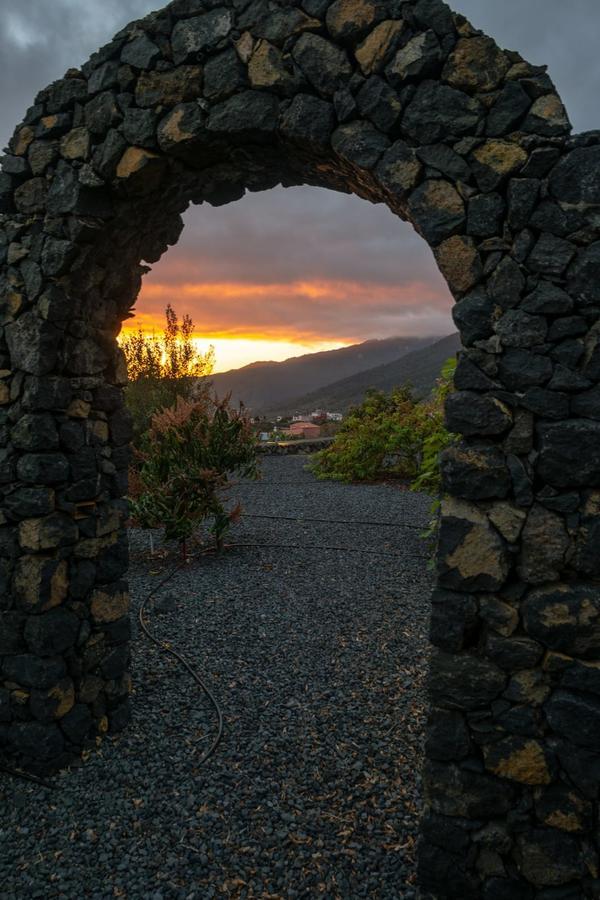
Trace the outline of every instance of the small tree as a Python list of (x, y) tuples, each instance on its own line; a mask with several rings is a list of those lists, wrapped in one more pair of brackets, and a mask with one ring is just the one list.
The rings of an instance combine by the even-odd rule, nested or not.
[(135, 440), (136, 444), (149, 427), (152, 416), (160, 409), (172, 406), (178, 397), (189, 398), (208, 389), (206, 378), (212, 373), (214, 366), (214, 348), (210, 347), (205, 354), (198, 354), (193, 343), (193, 320), (186, 313), (180, 325), (177, 314), (169, 303), (165, 311), (165, 331), (160, 335), (146, 335), (140, 329), (123, 340), (121, 345), (127, 361), (129, 380), (125, 393), (126, 401), (133, 417)]
[(174, 406), (155, 414), (139, 455), (140, 464), (134, 480), (131, 499), (133, 516), (141, 527), (164, 529), (166, 539), (179, 541), (185, 554), (187, 541), (204, 520), (212, 518), (211, 530), (218, 550), (222, 550), (226, 533), (241, 511), (239, 505), (229, 512), (224, 505), (226, 492), (231, 485), (230, 476), (234, 474), (253, 478), (257, 475), (256, 442), (248, 418), (243, 409), (236, 410), (231, 407), (228, 397), (221, 401), (206, 395), (192, 402), (178, 397)]

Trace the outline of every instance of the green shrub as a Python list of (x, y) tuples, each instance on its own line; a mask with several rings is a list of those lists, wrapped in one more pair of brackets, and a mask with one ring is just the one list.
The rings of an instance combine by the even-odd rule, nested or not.
[(452, 380), (456, 363), (450, 359), (445, 365), (431, 398), (420, 403), (415, 400), (409, 387), (396, 388), (389, 395), (379, 391), (369, 391), (361, 405), (352, 409), (344, 421), (333, 443), (315, 456), (311, 466), (318, 477), (349, 481), (361, 481), (390, 476), (409, 480), (412, 489), (436, 494), (440, 488), (439, 453), (455, 439), (444, 427), (443, 407), (445, 398), (452, 389)]
[(224, 503), (226, 492), (231, 485), (230, 476), (234, 474), (251, 477), (257, 474), (256, 443), (249, 421), (243, 410), (234, 410), (227, 399), (220, 401), (206, 395), (195, 402), (178, 398), (174, 406), (155, 414), (138, 456), (139, 465), (130, 475), (130, 498), (134, 521), (143, 528), (164, 528), (166, 539), (179, 541), (183, 546), (202, 522), (212, 517), (211, 530), (218, 550), (222, 549), (225, 536), (231, 524), (240, 514), (239, 506), (232, 511), (226, 509)]

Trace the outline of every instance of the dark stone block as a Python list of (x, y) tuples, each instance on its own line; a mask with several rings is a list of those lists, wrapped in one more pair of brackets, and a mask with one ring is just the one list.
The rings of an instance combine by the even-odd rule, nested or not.
[(477, 633), (477, 604), (473, 597), (468, 594), (460, 594), (445, 590), (437, 589), (432, 595), (432, 612), (430, 630), (430, 639), (433, 644), (441, 649), (451, 652), (458, 651), (471, 644)]
[(34, 311), (29, 311), (24, 313), (13, 323), (6, 326), (5, 333), (13, 367), (33, 375), (47, 375), (54, 369), (57, 359), (58, 342), (60, 337), (60, 332), (50, 323), (40, 319)]
[(394, 130), (398, 124), (402, 109), (401, 103), (395, 91), (381, 78), (375, 75), (366, 81), (358, 93), (356, 102), (361, 115), (371, 121), (380, 131), (387, 133)]
[(9, 731), (9, 745), (12, 750), (21, 757), (25, 757), (31, 760), (49, 763), (61, 756), (64, 746), (64, 740), (57, 725), (52, 723), (32, 722), (13, 723)]
[(98, 145), (93, 154), (93, 166), (95, 171), (104, 179), (112, 179), (115, 175), (118, 164), (127, 148), (127, 142), (123, 136), (115, 129), (111, 129), (102, 143)]
[(118, 645), (126, 642), (130, 640), (132, 631), (131, 628), (131, 622), (129, 617), (124, 617), (115, 622), (104, 625), (103, 631), (114, 645)]
[(429, 761), (425, 763), (424, 776), (427, 797), (434, 812), (453, 817), (459, 816), (474, 819), (498, 818), (510, 809), (514, 801), (514, 791), (506, 781), (451, 765)]
[(512, 425), (512, 417), (509, 410), (501, 402), (490, 396), (481, 396), (473, 392), (457, 391), (447, 397), (445, 408), (446, 426), (449, 431), (459, 433), (466, 436), (487, 435), (496, 435), (504, 433)]
[(530, 224), (530, 219), (538, 199), (540, 188), (540, 182), (536, 179), (530, 179), (523, 178), (519, 179), (513, 179), (509, 182), (508, 193), (508, 200), (509, 208), (508, 221), (510, 226), (515, 230), (519, 230), (526, 227)]
[(218, 102), (227, 98), (240, 89), (248, 86), (247, 73), (239, 58), (237, 53), (232, 47), (208, 59), (204, 71), (204, 95), (212, 102)]
[(504, 455), (499, 449), (493, 446), (468, 444), (450, 447), (441, 454), (440, 460), (443, 490), (457, 497), (476, 500), (506, 497), (510, 489), (511, 483)]
[(528, 260), (529, 267), (534, 271), (547, 276), (561, 276), (567, 269), (576, 252), (576, 247), (571, 243), (549, 233), (543, 233), (536, 244)]
[[(66, 409), (71, 401), (72, 397), (72, 390), (69, 380), (65, 378), (49, 376), (39, 377), (31, 375), (25, 379), (22, 399), (24, 409), (38, 411), (45, 410)], [(43, 449), (48, 449), (53, 447), (46, 443)], [(37, 447), (26, 447), (22, 449), (41, 449)]]
[(293, 58), (308, 81), (315, 89), (325, 96), (332, 97), (341, 84), (349, 79), (352, 74), (352, 68), (345, 51), (319, 35), (304, 33), (295, 44), (292, 53)]
[(73, 242), (49, 237), (45, 240), (41, 258), (42, 264), (42, 269), (45, 275), (52, 276), (58, 276), (66, 273), (77, 254), (77, 247)]
[(554, 829), (538, 828), (529, 831), (520, 836), (518, 841), (521, 858), (521, 871), (527, 880), (537, 887), (560, 885), (583, 878), (584, 863), (581, 849), (578, 840), (573, 836)]
[(511, 391), (523, 391), (531, 387), (544, 385), (551, 378), (553, 370), (551, 360), (544, 355), (532, 353), (524, 349), (511, 349), (504, 353), (500, 359), (499, 366), (499, 376), (504, 386)]
[(567, 291), (576, 299), (576, 304), (582, 307), (594, 306), (600, 302), (600, 240), (579, 251), (577, 256), (568, 271)]
[(3, 506), (8, 515), (15, 519), (21, 519), (49, 515), (54, 509), (54, 495), (51, 489), (40, 487), (23, 487), (15, 490), (4, 497)]
[(526, 348), (541, 344), (545, 341), (548, 327), (546, 319), (541, 316), (532, 316), (519, 309), (509, 309), (496, 323), (495, 330), (505, 347)]
[(466, 711), (485, 708), (503, 692), (507, 679), (505, 673), (489, 660), (468, 654), (453, 655), (439, 651), (433, 653), (428, 686), (431, 699), (435, 705), (451, 710)]
[(454, 322), (460, 332), (463, 343), (468, 346), (479, 340), (485, 340), (492, 335), (494, 323), (494, 302), (488, 295), (484, 288), (474, 291), (454, 305), (452, 312)]
[(97, 567), (96, 578), (99, 584), (103, 584), (117, 580), (126, 573), (129, 561), (129, 551), (127, 535), (120, 535), (116, 543), (103, 551), (97, 558)]
[(376, 168), (376, 176), (378, 181), (397, 198), (405, 197), (416, 185), (421, 173), (422, 167), (417, 158), (414, 149), (408, 146), (404, 141), (398, 140), (386, 151), (381, 161)]
[[(447, 710), (439, 709), (431, 712), (426, 738), (426, 758), (441, 761), (459, 761), (468, 755), (470, 747), (470, 740), (468, 728), (463, 717), (458, 713)], [(463, 839), (465, 836), (462, 831)]]
[(148, 38), (146, 34), (141, 34), (125, 45), (121, 53), (121, 62), (139, 69), (148, 69), (161, 55), (159, 48)]
[(512, 734), (534, 737), (541, 737), (543, 733), (540, 714), (537, 709), (526, 705), (514, 706), (505, 712), (497, 716), (497, 723), (503, 730)]
[(324, 150), (329, 148), (331, 135), (335, 127), (335, 115), (332, 105), (316, 97), (306, 94), (297, 94), (288, 108), (284, 113), (280, 125), (280, 131), (285, 137), (294, 141), (305, 142), (316, 149)]
[(585, 335), (589, 329), (585, 319), (580, 316), (569, 316), (557, 319), (553, 322), (549, 329), (547, 336), (547, 340), (551, 342), (558, 342), (569, 338), (573, 338)]
[(70, 596), (76, 600), (82, 600), (86, 598), (93, 588), (95, 583), (96, 570), (96, 566), (94, 562), (87, 560), (81, 560), (76, 562), (71, 562), (70, 573)]
[(522, 406), (540, 417), (559, 420), (569, 417), (569, 395), (550, 390), (546, 390), (541, 387), (532, 387), (526, 390), (521, 400)]
[(65, 663), (61, 657), (49, 658), (42, 658), (29, 654), (22, 654), (5, 657), (2, 666), (2, 672), (6, 679), (27, 687), (44, 688), (50, 688), (66, 675)]
[(519, 506), (526, 507), (530, 506), (533, 502), (533, 482), (522, 461), (515, 454), (510, 454), (507, 458), (507, 464), (511, 475), (513, 490), (515, 501)]
[(116, 87), (118, 83), (119, 61), (115, 60), (109, 60), (101, 65), (92, 72), (88, 81), (88, 93), (92, 95), (100, 93)]
[(173, 53), (173, 60), (176, 66), (184, 62), (197, 60), (198, 55), (210, 49), (215, 49), (215, 45), (228, 36), (233, 25), (233, 19), (231, 11), (224, 8), (218, 8), (177, 23), (173, 29), (171, 41)]
[(130, 108), (125, 113), (122, 129), (125, 140), (128, 144), (141, 147), (149, 148), (155, 146), (156, 142), (156, 116), (153, 110), (145, 109)]
[(466, 220), (464, 202), (453, 186), (447, 182), (434, 179), (429, 179), (422, 184), (410, 195), (409, 210), (412, 222), (430, 245), (436, 245), (445, 239), (463, 230)]
[(79, 633), (80, 621), (75, 614), (66, 609), (55, 609), (41, 615), (28, 617), (25, 627), (24, 636), (30, 651), (42, 657), (49, 657), (58, 655), (75, 645)]
[(439, 0), (418, 0), (413, 11), (414, 21), (423, 28), (432, 28), (439, 36), (455, 35), (456, 29), (454, 18), (450, 9), (445, 3), (439, 2)]
[(518, 263), (509, 256), (505, 256), (500, 262), (489, 279), (488, 288), (489, 295), (492, 301), (505, 310), (510, 310), (519, 304), (525, 285), (525, 278)]
[(486, 645), (486, 651), (490, 659), (501, 668), (507, 671), (515, 671), (534, 668), (542, 656), (544, 648), (538, 642), (522, 637), (516, 637), (506, 638), (491, 634), (488, 638)]
[(546, 281), (542, 281), (534, 291), (525, 298), (521, 305), (521, 309), (533, 315), (566, 315), (572, 311), (574, 304), (573, 300), (568, 293), (558, 286)]
[(214, 106), (210, 113), (207, 126), (208, 130), (216, 134), (222, 134), (230, 136), (259, 137), (271, 135), (275, 132), (277, 125), (279, 104), (277, 98), (272, 95), (258, 91), (249, 90), (238, 94), (227, 100)]
[(389, 139), (370, 123), (362, 121), (354, 121), (339, 127), (332, 135), (331, 141), (334, 151), (343, 159), (361, 168), (373, 169), (381, 157), (390, 145)]
[(461, 819), (437, 814), (428, 809), (423, 816), (421, 826), (422, 835), (425, 841), (454, 853), (465, 853), (469, 850), (474, 823)]
[(577, 206), (579, 205), (600, 206), (600, 146), (594, 146), (575, 150), (562, 159), (553, 170), (549, 179), (550, 192), (561, 202)]
[(575, 419), (557, 423), (543, 423), (538, 426), (540, 456), (537, 465), (537, 471), (543, 480), (557, 488), (596, 487), (600, 485), (600, 423), (583, 419)]
[(544, 178), (553, 167), (560, 157), (562, 151), (555, 147), (548, 146), (533, 150), (521, 173), (524, 177), (531, 178)]
[(485, 882), (483, 889), (482, 900), (534, 900), (534, 895), (533, 888), (522, 881), (518, 881), (511, 879), (494, 877)]
[(437, 170), (452, 181), (463, 181), (468, 182), (472, 175), (470, 168), (466, 161), (457, 153), (445, 144), (433, 144), (431, 145), (418, 147), (416, 151), (418, 157), (426, 166)]
[(482, 371), (470, 358), (466, 352), (460, 352), (457, 365), (454, 376), (454, 385), (457, 390), (462, 391), (477, 391), (486, 392), (498, 388), (498, 384)]
[(42, 485), (50, 485), (67, 481), (69, 474), (69, 465), (65, 456), (58, 453), (29, 453), (21, 456), (17, 464), (17, 475), (23, 482)]
[(531, 101), (527, 93), (518, 82), (507, 82), (501, 90), (497, 99), (488, 113), (486, 130), (489, 137), (500, 137), (516, 129), (519, 123), (530, 108)]
[(32, 451), (52, 450), (59, 446), (59, 438), (54, 417), (49, 414), (41, 413), (37, 414), (27, 413), (20, 418), (12, 429), (11, 434), (11, 440), (14, 447), (19, 450)]
[(10, 611), (0, 611), (0, 655), (19, 653), (26, 649), (23, 635), (25, 620), (26, 618), (21, 612)]
[(122, 120), (122, 116), (112, 91), (106, 91), (99, 94), (87, 103), (84, 110), (84, 118), (85, 124), (92, 135), (100, 136), (104, 136), (110, 129), (118, 126)]
[[(582, 341), (578, 340), (566, 340), (554, 346), (550, 351), (550, 357), (556, 362), (571, 368), (576, 368), (584, 353), (584, 346)], [(588, 375), (587, 366), (584, 374)], [(590, 373), (588, 377), (593, 378)]]
[(596, 420), (600, 420), (600, 386), (595, 386), (590, 390), (577, 394), (571, 398), (571, 411), (572, 415)]
[[(102, 218), (106, 219), (112, 217), (112, 204), (109, 194), (102, 188), (92, 188), (82, 185), (78, 179), (77, 170), (66, 164), (58, 166), (49, 191), (46, 205), (48, 213), (53, 216), (59, 216), (69, 214)], [(45, 374), (42, 372), (33, 374)]]
[(424, 891), (431, 892), (436, 896), (443, 896), (449, 900), (481, 900), (480, 884), (474, 872), (466, 870), (464, 856), (450, 853), (437, 847), (424, 843), (419, 850), (418, 870), (419, 884)]
[(73, 682), (69, 677), (60, 681), (49, 690), (32, 689), (29, 703), (31, 711), (35, 719), (41, 722), (48, 722), (58, 720), (74, 702), (74, 687)]
[(530, 636), (552, 650), (584, 659), (594, 659), (600, 650), (600, 588), (592, 584), (588, 585), (575, 584), (569, 585), (560, 585), (553, 587), (545, 587), (534, 591), (528, 595), (521, 607), (525, 629)]
[(110, 733), (120, 733), (127, 725), (131, 719), (131, 705), (128, 697), (125, 701), (109, 713), (109, 729)]
[(60, 441), (61, 447), (69, 453), (77, 453), (84, 448), (86, 437), (85, 427), (81, 423), (73, 421), (69, 421), (62, 424), (60, 430)]
[(128, 645), (124, 644), (111, 651), (101, 662), (100, 667), (102, 674), (105, 678), (110, 680), (119, 678), (127, 671), (130, 660), (130, 653)]
[[(10, 700), (10, 694), (8, 690), (0, 689), (0, 723), (4, 724), (10, 722), (12, 719), (12, 714)], [(2, 739), (2, 735), (0, 732), (0, 742)]]
[(91, 731), (93, 723), (91, 714), (87, 706), (80, 703), (74, 706), (60, 721), (60, 728), (69, 742), (78, 746), (81, 746), (89, 735)]
[(386, 67), (385, 72), (387, 79), (392, 86), (399, 89), (404, 87), (409, 80), (417, 80), (422, 81), (427, 78), (436, 76), (440, 69), (443, 62), (443, 52), (437, 37), (431, 29), (418, 34), (409, 40), (407, 44), (399, 49), (393, 59)]
[(469, 201), (468, 208), (467, 233), (474, 236), (483, 237), (489, 237), (500, 234), (502, 230), (502, 222), (505, 205), (502, 195), (495, 193), (477, 195)]
[(564, 690), (558, 690), (544, 706), (544, 712), (550, 726), (555, 733), (579, 746), (592, 749), (597, 748), (600, 738), (600, 698), (589, 696), (584, 696)]
[(132, 416), (128, 409), (123, 406), (109, 418), (109, 427), (113, 445), (118, 447), (129, 443), (133, 436), (133, 421)]
[(434, 81), (426, 81), (419, 85), (403, 117), (402, 124), (408, 135), (419, 144), (432, 144), (448, 140), (450, 135), (459, 138), (465, 135), (475, 133), (481, 118), (482, 108), (477, 100), (460, 91)]

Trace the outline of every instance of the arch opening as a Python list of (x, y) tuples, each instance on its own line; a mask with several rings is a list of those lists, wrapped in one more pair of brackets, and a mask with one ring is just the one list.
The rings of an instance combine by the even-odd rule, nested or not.
[[(575, 896), (592, 897), (596, 888), (597, 743), (600, 704), (595, 676), (599, 642), (600, 570), (595, 549), (600, 481), (598, 381), (600, 151), (597, 133), (571, 137), (568, 118), (549, 77), (474, 29), (439, 0), (399, 3), (368, 0), (279, 4), (178, 1), (125, 29), (81, 68), (41, 92), (12, 139), (0, 179), (3, 299), (2, 460), (3, 522), (0, 738), (9, 753), (35, 768), (60, 764), (93, 734), (124, 727), (128, 718), (125, 494), (129, 428), (121, 397), (126, 375), (115, 339), (139, 292), (144, 260), (152, 264), (180, 237), (182, 213), (191, 201), (218, 205), (276, 185), (313, 185), (356, 194), (411, 222), (429, 245), (455, 299), (454, 317), (464, 345), (446, 420), (464, 440), (443, 458), (445, 490), (432, 625), (431, 716), (424, 777), (427, 808), (422, 828), (421, 881), (424, 892), (442, 898), (544, 898), (557, 886), (571, 886)], [(102, 674), (102, 664), (116, 654), (121, 661), (117, 679)]]

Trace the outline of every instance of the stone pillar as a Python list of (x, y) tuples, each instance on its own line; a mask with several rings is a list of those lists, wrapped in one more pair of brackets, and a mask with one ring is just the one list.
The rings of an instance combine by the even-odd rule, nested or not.
[(600, 896), (596, 829), (600, 780), (600, 446), (599, 243), (594, 243), (600, 199), (600, 148), (597, 134), (576, 137), (566, 144), (564, 158), (543, 177), (559, 151), (535, 151), (530, 160), (528, 177), (509, 183), (509, 211), (527, 195), (543, 197), (524, 232), (494, 270), (486, 288), (459, 301), (454, 314), (465, 344), (446, 411), (448, 427), (464, 438), (442, 456), (444, 492), (438, 556), (438, 586), (433, 597), (431, 637), (434, 648), (429, 684), (431, 704), (424, 771), (426, 802), (420, 857), (420, 879), (425, 895), (460, 900), (543, 900)]

